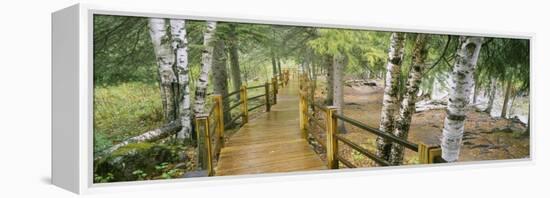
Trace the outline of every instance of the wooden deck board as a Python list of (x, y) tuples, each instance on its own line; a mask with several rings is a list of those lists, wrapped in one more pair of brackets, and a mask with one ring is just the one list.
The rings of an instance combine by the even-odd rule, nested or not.
[(319, 157), (312, 149), (306, 140), (302, 138), (299, 127), (298, 100), (298, 87), (296, 83), (291, 82), (288, 87), (281, 88), (278, 97), (278, 103), (272, 107), (272, 110), (257, 117), (251, 120), (229, 139), (225, 146), (221, 151), (219, 160), (216, 169), (216, 175), (237, 175), (263, 173), (271, 173), (326, 169), (326, 167)]

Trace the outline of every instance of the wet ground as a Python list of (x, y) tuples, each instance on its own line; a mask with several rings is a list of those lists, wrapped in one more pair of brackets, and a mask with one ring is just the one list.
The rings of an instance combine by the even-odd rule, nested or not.
[[(464, 136), (459, 161), (471, 161), (529, 158), (529, 136), (521, 135), (521, 131), (525, 131), (525, 126), (507, 119), (493, 118), (487, 113), (479, 112), (472, 108), (470, 108), (467, 113)], [(375, 86), (345, 86), (344, 91), (344, 100), (346, 104), (344, 108), (344, 114), (369, 125), (378, 128), (379, 124), (383, 92), (382, 83)], [(429, 145), (438, 145), (442, 130), (446, 113), (444, 109), (439, 109), (435, 110), (430, 110), (414, 114), (409, 134), (408, 140), (417, 143), (423, 143)], [(371, 151), (375, 153), (375, 136), (352, 126), (346, 125), (347, 132), (346, 136)], [(359, 167), (370, 166), (374, 166), (374, 163), (359, 153), (347, 147), (343, 144), (340, 144), (340, 153)], [(414, 151), (406, 151), (405, 156), (404, 164), (414, 164), (419, 162)], [(311, 131), (319, 138), (324, 141), (325, 135), (317, 127), (313, 126)], [(318, 85), (317, 94), (318, 99), (323, 98), (323, 85)], [(511, 128), (516, 129), (516, 132), (501, 129), (505, 128)], [(320, 157), (325, 158), (323, 153)]]

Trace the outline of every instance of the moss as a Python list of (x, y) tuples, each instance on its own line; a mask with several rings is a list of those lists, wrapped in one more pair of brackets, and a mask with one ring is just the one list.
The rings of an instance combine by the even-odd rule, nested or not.
[(126, 155), (134, 153), (139, 153), (137, 152), (144, 151), (150, 149), (153, 145), (149, 143), (141, 142), (143, 143), (135, 143), (129, 144), (118, 149), (112, 153), (112, 156), (117, 156)]
[[(96, 176), (95, 182), (129, 181), (141, 179), (147, 179), (142, 175), (146, 175), (149, 179), (157, 176), (163, 174), (164, 168), (160, 169), (156, 168), (161, 164), (173, 164), (187, 162), (191, 159), (184, 151), (187, 147), (178, 143), (171, 144), (169, 141), (168, 144), (162, 143), (134, 143), (120, 148), (110, 155), (98, 160), (94, 162), (94, 173)], [(109, 181), (102, 179), (110, 175), (111, 176)], [(139, 174), (136, 174), (136, 170)]]

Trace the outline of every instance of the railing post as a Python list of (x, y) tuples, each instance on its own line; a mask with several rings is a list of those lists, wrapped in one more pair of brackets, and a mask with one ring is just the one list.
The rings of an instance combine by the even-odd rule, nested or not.
[(198, 155), (199, 167), (203, 170), (207, 170), (209, 176), (214, 176), (214, 171), (212, 161), (213, 157), (212, 156), (212, 150), (211, 139), (209, 129), (210, 128), (209, 123), (209, 118), (208, 114), (201, 114), (196, 117), (195, 121), (197, 128), (198, 150), (199, 148)]
[(241, 99), (242, 105), (241, 103), (242, 119), (242, 124), (244, 124), (248, 123), (248, 109), (247, 90), (247, 86), (245, 85), (244, 84), (241, 88), (240, 93)]
[(418, 145), (418, 153), (419, 163), (422, 164), (428, 164), (437, 163), (437, 158), (441, 157), (441, 148), (439, 147), (432, 148), (422, 143), (421, 143), (419, 144)]
[(269, 83), (270, 82), (266, 82), (265, 85), (265, 100), (266, 112), (269, 112), (271, 108), (270, 99)]
[(302, 138), (307, 138), (307, 131), (309, 120), (308, 122), (309, 117), (308, 116), (308, 104), (307, 95), (303, 95), (302, 93), (301, 97), (302, 105), (301, 112), (303, 120), (302, 123), (303, 123), (302, 130), (301, 129)]
[(274, 77), (272, 78), (273, 94), (273, 104), (277, 104), (277, 97), (278, 91), (276, 81), (276, 77)]
[(220, 145), (221, 143), (220, 148), (223, 147), (224, 143), (224, 121), (223, 106), (223, 102), (222, 95), (216, 94), (212, 96), (215, 102), (216, 108), (215, 113), (217, 121), (217, 129), (216, 131), (219, 139)]
[(336, 136), (337, 130), (337, 119), (332, 116), (336, 113), (337, 109), (335, 106), (328, 106), (326, 111), (326, 115), (325, 119), (326, 121), (327, 137), (326, 135), (327, 141), (327, 156), (328, 168), (333, 169), (338, 169), (339, 167), (339, 163), (337, 158), (338, 148), (337, 140), (335, 136)]

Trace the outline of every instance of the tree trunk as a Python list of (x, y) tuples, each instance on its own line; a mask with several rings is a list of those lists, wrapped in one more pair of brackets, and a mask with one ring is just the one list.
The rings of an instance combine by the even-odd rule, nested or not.
[(281, 63), (280, 57), (278, 55), (277, 57), (276, 60), (277, 58), (277, 62), (278, 72), (279, 76), (282, 76)]
[(334, 95), (334, 72), (333, 61), (333, 57), (329, 55), (326, 55), (325, 58), (325, 66), (327, 69), (327, 78), (326, 76), (327, 82), (327, 93), (325, 103), (327, 105), (333, 105)]
[(187, 139), (191, 137), (192, 126), (191, 123), (190, 90), (189, 82), (188, 49), (188, 45), (186, 35), (185, 21), (183, 20), (172, 19), (170, 21), (172, 40), (172, 47), (174, 51), (175, 55), (175, 65), (174, 70), (177, 78), (176, 97), (176, 105), (178, 108), (178, 115), (181, 121), (181, 130), (177, 133), (177, 137), (181, 139)]
[(497, 86), (496, 88), (497, 83), (496, 79), (492, 78), (491, 80), (491, 84), (488, 104), (486, 109), (483, 111), (491, 115), (492, 110), (496, 94)]
[[(380, 130), (384, 132), (391, 133), (394, 128), (394, 121), (399, 102), (397, 98), (399, 93), (398, 92), (399, 87), (398, 83), (399, 81), (405, 42), (405, 33), (392, 33), (387, 65), (386, 67), (385, 84), (380, 124)], [(381, 137), (377, 137), (377, 155), (383, 159), (389, 160), (389, 157), (391, 149), (391, 144), (385, 139)]]
[(213, 48), (212, 43), (216, 27), (216, 22), (211, 21), (207, 21), (207, 26), (206, 31), (204, 34), (203, 47), (201, 61), (201, 69), (196, 87), (195, 95), (194, 114), (195, 116), (204, 112), (206, 100), (205, 101), (207, 91), (208, 83), (209, 72), (212, 66), (212, 58)]
[(479, 93), (479, 88), (480, 84), (478, 83), (477, 82), (478, 82), (477, 79), (475, 79), (476, 83), (473, 85), (475, 86), (474, 89), (473, 100), (472, 104), (475, 105), (476, 105), (477, 101), (477, 96)]
[[(223, 97), (228, 96), (227, 75), (226, 67), (227, 63), (227, 55), (225, 49), (225, 43), (223, 39), (217, 38), (214, 45), (213, 58), (212, 72), (213, 78), (213, 91), (215, 94), (219, 94)], [(224, 114), (224, 123), (230, 122), (231, 118), (230, 112)], [(223, 109), (225, 110), (229, 109), (229, 102), (223, 102)]]
[(175, 59), (174, 54), (169, 42), (165, 42), (170, 40), (167, 30), (166, 20), (158, 18), (149, 18), (149, 29), (152, 42), (158, 66), (158, 70), (160, 83), (160, 90), (164, 113), (165, 122), (168, 123), (176, 119), (176, 110), (175, 93), (174, 84), (177, 80), (172, 67)]
[[(239, 45), (235, 30), (235, 25), (230, 25), (229, 38), (229, 43), (228, 41), (230, 57), (231, 74), (231, 78), (233, 86), (234, 91), (235, 91), (239, 90), (242, 85), (241, 77), (241, 73), (239, 63), (239, 58), (238, 47)], [(236, 98), (240, 99), (240, 95), (238, 93)]]
[(139, 142), (149, 141), (149, 142), (161, 139), (181, 130), (181, 121), (179, 120), (175, 120), (165, 125), (160, 128), (149, 131), (137, 136), (124, 140), (124, 141), (117, 144), (104, 151), (103, 151), (101, 155), (105, 155), (109, 154), (118, 149), (129, 144)]
[[(403, 98), (401, 105), (400, 113), (395, 124), (394, 135), (405, 140), (408, 138), (408, 134), (412, 117), (415, 111), (416, 96), (417, 96), (423, 73), (426, 66), (425, 61), (428, 54), (428, 49), (426, 48), (427, 42), (427, 34), (417, 34), (412, 56), (412, 63), (408, 78), (406, 85), (406, 92)], [(403, 160), (403, 145), (397, 144), (392, 144), (390, 163), (393, 165), (400, 165)]]
[(509, 100), (510, 95), (512, 86), (512, 81), (510, 80), (508, 80), (506, 89), (504, 99), (503, 105), (501, 113), (501, 118), (506, 118), (507, 116), (507, 111)]
[(277, 74), (277, 64), (276, 59), (274, 54), (272, 53), (271, 59), (272, 65), (272, 72), (273, 74), (271, 75), (276, 76)]
[(442, 158), (448, 162), (454, 162), (458, 160), (464, 129), (464, 122), (466, 118), (466, 107), (469, 101), (472, 91), (472, 87), (475, 82), (473, 76), (482, 44), (484, 38), (478, 37), (471, 37), (461, 36), (459, 39), (459, 47), (457, 50), (455, 61), (451, 75), (452, 80), (451, 85), (452, 89), (450, 90), (449, 101), (447, 105), (447, 114), (444, 125), (441, 142), (442, 152)]
[[(517, 97), (516, 98), (516, 93), (513, 93), (511, 97), (512, 97), (512, 98), (509, 109), (508, 113), (508, 117), (513, 117), (515, 108), (514, 107), (515, 101)], [(516, 91), (511, 91), (514, 92)]]
[[(343, 57), (333, 56), (333, 85), (334, 85), (333, 89), (334, 93), (333, 92), (334, 97), (333, 104), (337, 109), (337, 114), (342, 115), (343, 115), (344, 100), (343, 93), (343, 77), (344, 63), (344, 59)], [(343, 121), (339, 119), (337, 124), (337, 128), (339, 133), (345, 133), (346, 131)]]

